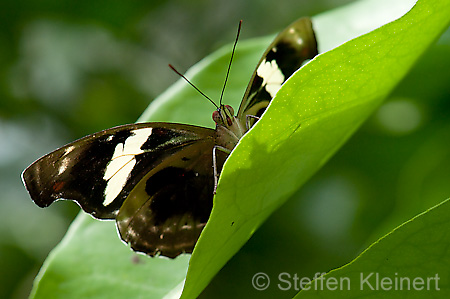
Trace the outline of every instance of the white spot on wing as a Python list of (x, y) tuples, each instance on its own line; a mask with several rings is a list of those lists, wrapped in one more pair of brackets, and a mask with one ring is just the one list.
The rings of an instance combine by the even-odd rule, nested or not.
[(152, 132), (152, 128), (144, 128), (131, 131), (132, 135), (126, 139), (124, 143), (117, 144), (113, 155), (105, 170), (103, 178), (107, 183), (104, 193), (104, 198), (103, 205), (107, 206), (113, 202), (125, 185), (136, 163), (135, 156), (144, 153), (144, 152), (141, 148), (143, 144), (147, 141)]
[(75, 149), (75, 145), (74, 147), (73, 145), (66, 148), (59, 164), (60, 164), (59, 168), (58, 169), (58, 175), (61, 175), (68, 167), (70, 163), (70, 159), (71, 160), (67, 155)]
[(268, 93), (273, 97), (274, 97), (280, 88), (283, 83), (285, 79), (275, 60), (269, 62), (264, 59), (260, 65), (257, 70), (257, 75), (263, 79), (263, 86), (265, 85)]

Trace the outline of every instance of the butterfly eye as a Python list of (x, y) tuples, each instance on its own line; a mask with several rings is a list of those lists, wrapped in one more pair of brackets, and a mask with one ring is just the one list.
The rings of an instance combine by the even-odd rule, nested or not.
[(219, 111), (214, 111), (212, 115), (212, 118), (215, 123), (220, 123), (222, 122), (221, 119)]
[(227, 105), (225, 105), (225, 108), (230, 112), (231, 116), (234, 116), (234, 110), (231, 106)]

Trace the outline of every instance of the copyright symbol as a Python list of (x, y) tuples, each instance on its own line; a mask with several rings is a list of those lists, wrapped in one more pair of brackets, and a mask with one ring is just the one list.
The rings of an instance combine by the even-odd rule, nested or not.
[(270, 279), (268, 275), (267, 274), (263, 272), (259, 272), (254, 275), (252, 279), (252, 285), (256, 290), (261, 291), (265, 290), (269, 287), (270, 283)]

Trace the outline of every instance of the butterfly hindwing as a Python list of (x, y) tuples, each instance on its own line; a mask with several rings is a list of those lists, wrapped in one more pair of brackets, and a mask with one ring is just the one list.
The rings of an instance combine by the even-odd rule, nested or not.
[(296, 70), (300, 68), (305, 61), (311, 59), (318, 54), (317, 45), (310, 18), (301, 18), (292, 24), (279, 34), (264, 53), (253, 74), (249, 83), (238, 111), (237, 116), (243, 126), (252, 126), (255, 122), (255, 118), (247, 119), (247, 115), (260, 117), (281, 86)]
[[(191, 252), (200, 234), (208, 219), (212, 208), (213, 186), (212, 146), (203, 142), (195, 142), (173, 153), (170, 159), (166, 159), (148, 172), (136, 185), (126, 199), (116, 218), (119, 232), (123, 240), (129, 243), (134, 250), (144, 252), (153, 256), (158, 253), (173, 258), (183, 252)], [(216, 165), (220, 170), (226, 157), (222, 152)]]

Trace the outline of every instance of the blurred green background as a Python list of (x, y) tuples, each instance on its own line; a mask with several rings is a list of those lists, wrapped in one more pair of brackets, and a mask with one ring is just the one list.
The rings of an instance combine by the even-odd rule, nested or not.
[[(27, 298), (33, 279), (50, 250), (59, 242), (79, 208), (73, 203), (57, 203), (47, 209), (40, 209), (32, 203), (20, 181), (20, 172), (38, 157), (76, 138), (116, 125), (134, 122), (153, 99), (179, 78), (166, 65), (171, 62), (182, 72), (219, 47), (233, 41), (238, 20), (243, 19), (242, 39), (278, 32), (300, 16), (314, 15), (350, 2), (334, 0), (224, 1), (110, 1), (25, 0), (21, 1), (1, 1), (0, 8), (0, 236), (0, 298)], [(259, 229), (252, 238), (226, 266), (203, 293), (202, 297), (249, 297), (272, 298), (276, 296), (291, 297), (295, 290), (283, 292), (274, 286), (263, 292), (252, 289), (251, 277), (261, 271), (274, 278), (283, 272), (312, 277), (317, 272), (324, 272), (344, 264), (352, 259), (372, 242), (409, 218), (450, 196), (450, 31), (447, 31), (419, 62), (382, 106), (324, 168), (320, 171)]]

